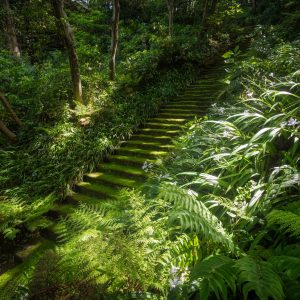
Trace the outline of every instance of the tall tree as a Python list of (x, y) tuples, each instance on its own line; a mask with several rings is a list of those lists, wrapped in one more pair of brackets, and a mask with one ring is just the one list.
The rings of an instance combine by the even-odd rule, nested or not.
[(11, 141), (14, 142), (16, 142), (17, 138), (15, 134), (10, 130), (8, 129), (4, 123), (0, 120), (0, 130), (4, 135), (7, 138)]
[(171, 37), (173, 34), (174, 15), (174, 0), (166, 0), (167, 2), (168, 11), (169, 27), (169, 36)]
[(67, 20), (67, 16), (64, 10), (64, 0), (52, 0), (54, 11), (55, 16), (57, 20), (59, 30), (65, 41), (68, 53), (72, 81), (73, 87), (73, 91), (74, 97), (76, 102), (84, 103), (82, 93), (82, 89), (78, 59), (76, 51), (74, 39), (74, 35), (71, 27)]
[(8, 45), (10, 50), (14, 57), (20, 57), (21, 54), (17, 39), (16, 32), (13, 15), (12, 11), (10, 7), (9, 0), (0, 0), (2, 4), (2, 5), (5, 15), (4, 21), (5, 31), (8, 38)]
[(2, 104), (13, 119), (17, 125), (22, 126), (22, 122), (21, 121), (16, 114), (9, 102), (6, 98), (3, 93), (0, 92), (0, 100)]
[(216, 10), (217, 4), (217, 0), (212, 0), (212, 2), (210, 8), (210, 14), (214, 14)]
[[(0, 92), (0, 101), (6, 110), (15, 122), (17, 125), (22, 126), (22, 122), (21, 121), (17, 116), (15, 112), (9, 102), (6, 98), (3, 93)], [(7, 138), (11, 141), (16, 143), (17, 137), (0, 119), (0, 130), (4, 135)]]
[(119, 0), (113, 0), (113, 8), (112, 27), (112, 35), (111, 52), (111, 56), (109, 65), (110, 69), (110, 75), (109, 73), (110, 80), (114, 80), (115, 79), (116, 55), (118, 44), (118, 38), (120, 11), (120, 4)]
[(208, 10), (208, 4), (209, 0), (204, 0), (203, 5), (202, 21), (201, 23), (202, 27), (205, 27), (206, 21)]

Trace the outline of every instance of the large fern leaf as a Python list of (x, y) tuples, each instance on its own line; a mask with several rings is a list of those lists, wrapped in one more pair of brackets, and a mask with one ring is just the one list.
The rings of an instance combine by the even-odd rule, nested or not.
[(276, 300), (280, 300), (284, 298), (282, 283), (280, 278), (276, 272), (273, 269), (271, 264), (262, 260), (257, 257), (246, 256), (238, 260), (235, 265), (238, 271), (238, 280), (242, 287), (243, 295), (244, 299), (248, 299), (248, 295), (250, 291), (254, 291), (261, 300), (268, 300), (269, 297)]
[(285, 210), (281, 210), (275, 209), (270, 212), (267, 216), (268, 225), (270, 226), (275, 225), (279, 225), (280, 230), (291, 235), (292, 236), (300, 238), (300, 204), (299, 202), (295, 202), (285, 207)]
[(199, 292), (200, 300), (206, 300), (213, 293), (217, 299), (228, 299), (228, 293), (229, 295), (228, 287), (235, 295), (236, 291), (236, 272), (233, 266), (233, 260), (228, 257), (220, 255), (214, 255), (209, 257), (208, 257), (195, 266), (191, 273), (191, 283), (194, 289), (196, 288)]
[(228, 233), (219, 220), (202, 202), (197, 199), (197, 193), (191, 190), (184, 189), (170, 184), (163, 184), (161, 188), (159, 196), (170, 202), (174, 202), (174, 208), (170, 213), (170, 220), (171, 224), (175, 224), (179, 221), (182, 231), (190, 231), (201, 235), (206, 239), (212, 242), (221, 244), (232, 251), (234, 251), (234, 244), (231, 235)]

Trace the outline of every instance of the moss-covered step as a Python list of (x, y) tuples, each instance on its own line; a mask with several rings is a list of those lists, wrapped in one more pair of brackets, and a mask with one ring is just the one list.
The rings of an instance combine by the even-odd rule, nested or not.
[[(199, 114), (191, 113), (173, 113), (167, 112), (163, 112), (158, 114), (158, 117), (162, 118), (165, 117), (167, 118), (176, 117), (188, 119), (194, 119), (196, 115), (198, 115)], [(179, 134), (179, 132), (176, 132), (172, 135), (175, 136)]]
[[(160, 123), (177, 124), (182, 125), (186, 123), (186, 119), (182, 118), (163, 118), (153, 117), (155, 118), (151, 118), (147, 121), (151, 122)], [(176, 107), (176, 104), (175, 105)]]
[(205, 104), (209, 104), (211, 101), (211, 97), (205, 97), (207, 98), (200, 99), (196, 99), (190, 100), (186, 98), (178, 98), (173, 100), (170, 104), (172, 107), (172, 104), (179, 105), (179, 104), (184, 105), (194, 105), (198, 106), (200, 103)]
[(208, 90), (213, 89), (217, 89), (215, 88), (221, 89), (225, 84), (221, 82), (216, 82), (212, 84), (210, 83), (204, 82), (200, 82), (197, 84), (193, 84), (189, 86), (187, 90), (196, 90), (194, 89), (201, 90), (206, 89)]
[(138, 156), (138, 157), (130, 155), (126, 156), (122, 155), (111, 155), (109, 158), (110, 161), (115, 163), (119, 163), (123, 165), (127, 165), (131, 166), (140, 167), (142, 170), (142, 166), (149, 164), (157, 163), (156, 162), (156, 160), (150, 159), (146, 157), (144, 157)]
[(142, 149), (135, 147), (120, 147), (122, 148), (118, 149), (118, 154), (121, 155), (129, 156), (130, 155), (137, 156), (141, 156), (146, 157), (152, 159), (154, 159), (158, 157), (162, 157), (167, 155), (169, 151), (165, 151), (161, 150), (160, 151), (154, 150)]
[(177, 130), (181, 129), (182, 125), (178, 124), (174, 124), (173, 122), (172, 124), (165, 122), (167, 123), (157, 122), (148, 122), (143, 125), (147, 128), (159, 129), (176, 130)]
[[(180, 130), (175, 130), (157, 129), (147, 128), (143, 128), (139, 130), (139, 133), (144, 134), (149, 134), (154, 136), (157, 135), (161, 135), (163, 134), (167, 136), (175, 136), (179, 134), (180, 132)], [(182, 116), (182, 114), (175, 114), (178, 115)], [(162, 113), (158, 115), (163, 115), (163, 113)], [(193, 116), (195, 115), (193, 114), (192, 114)]]
[(115, 198), (116, 195), (118, 191), (118, 189), (116, 186), (115, 188), (111, 187), (106, 184), (94, 183), (82, 181), (82, 182), (76, 184), (75, 187), (75, 192), (80, 193), (82, 193), (91, 196), (97, 197), (100, 199), (106, 199)]
[(206, 95), (208, 96), (195, 97), (191, 100), (191, 97), (186, 97), (178, 98), (177, 100), (178, 102), (187, 101), (185, 100), (190, 99), (189, 101), (192, 101), (193, 101), (194, 104), (203, 103), (207, 104), (213, 102), (214, 100), (215, 102), (218, 97), (218, 95)]
[(69, 193), (69, 194), (66, 198), (66, 200), (67, 202), (72, 204), (73, 205), (80, 205), (82, 204), (95, 206), (99, 205), (103, 202), (103, 198), (101, 198), (84, 194), (80, 193), (77, 193), (73, 191)]
[(181, 101), (173, 102), (173, 101), (162, 107), (163, 108), (185, 108), (191, 110), (199, 108), (199, 104), (198, 101), (195, 101), (191, 104), (187, 104)]
[(146, 171), (145, 173), (142, 168), (132, 167), (134, 166), (125, 165), (118, 163), (106, 162), (108, 163), (103, 163), (99, 165), (98, 170), (107, 172), (108, 173), (116, 174), (124, 176), (127, 178), (137, 178), (137, 180), (145, 180), (147, 177)]
[(54, 225), (48, 226), (50, 227), (45, 228), (40, 231), (42, 236), (46, 239), (54, 242), (58, 241), (60, 236), (64, 230), (64, 226), (63, 224), (59, 222), (56, 222), (52, 224)]
[(176, 115), (177, 113), (182, 114), (186, 113), (188, 114), (192, 114), (190, 113), (196, 114), (206, 112), (206, 110), (205, 109), (197, 108), (199, 109), (190, 110), (192, 109), (181, 108), (177, 109), (179, 108), (165, 108), (160, 110), (161, 113), (174, 113)]
[(147, 133), (143, 133), (145, 134), (139, 133), (141, 134), (134, 134), (131, 138), (131, 140), (148, 141), (158, 142), (162, 142), (171, 143), (173, 139), (173, 136), (161, 134), (162, 135), (158, 135), (152, 136), (154, 135)]
[(38, 249), (40, 248), (42, 244), (46, 242), (46, 241), (50, 243), (50, 241), (42, 239), (43, 240), (33, 241), (32, 241), (26, 245), (23, 246), (22, 249), (18, 250), (15, 254), (15, 259), (17, 263), (22, 263), (31, 255)]
[(190, 99), (193, 99), (195, 97), (210, 96), (214, 96), (218, 94), (218, 91), (214, 90), (212, 91), (193, 91), (195, 92), (190, 91), (185, 93), (181, 95), (178, 96), (181, 97), (186, 97)]
[(24, 251), (22, 259), (24, 262), (20, 264), (6, 272), (0, 275), (0, 299), (6, 300), (10, 298), (6, 298), (5, 288), (9, 288), (9, 284), (12, 280), (18, 276), (28, 276), (28, 273), (23, 273), (25, 270), (30, 272), (34, 270), (32, 267), (28, 269), (30, 266), (34, 266), (40, 259), (45, 252), (45, 251), (54, 247), (54, 243), (52, 241), (41, 239), (36, 245)]
[(84, 181), (88, 182), (92, 182), (99, 183), (110, 186), (110, 187), (115, 188), (116, 186), (119, 188), (126, 187), (131, 188), (135, 188), (141, 184), (142, 183), (136, 180), (124, 177), (119, 176), (115, 174), (108, 174), (100, 172), (91, 172), (93, 173), (86, 174), (84, 177)]
[(123, 146), (127, 147), (128, 146), (142, 148), (140, 149), (156, 150), (160, 151), (160, 150), (164, 151), (168, 151), (173, 149), (175, 145), (171, 144), (164, 143), (158, 142), (149, 141), (137, 140), (130, 140), (125, 142), (124, 142)]

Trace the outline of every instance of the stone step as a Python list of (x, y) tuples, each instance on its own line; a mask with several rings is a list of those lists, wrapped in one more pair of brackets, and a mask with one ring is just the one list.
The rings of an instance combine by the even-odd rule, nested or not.
[(174, 124), (162, 123), (152, 122), (148, 122), (146, 123), (145, 124), (145, 128), (162, 129), (175, 130), (179, 130), (182, 126), (179, 124)]
[(175, 113), (175, 114), (177, 113), (182, 114), (186, 113), (189, 114), (193, 114), (202, 113), (206, 111), (207, 110), (199, 108), (196, 110), (194, 110), (182, 108), (183, 109), (179, 108), (180, 109), (176, 108), (165, 108), (160, 110), (161, 113)]
[[(163, 135), (161, 134), (168, 136), (174, 136), (178, 135), (180, 131), (178, 130), (173, 130), (157, 129), (147, 128), (143, 128), (139, 130), (139, 133), (143, 134), (158, 135)], [(181, 114), (173, 114), (181, 117), (183, 115)], [(162, 115), (164, 114), (159, 114)]]
[[(155, 118), (150, 118), (149, 120), (150, 122), (161, 123), (175, 124), (182, 125), (186, 123), (186, 119), (182, 118), (161, 118), (153, 117)], [(164, 108), (173, 107), (172, 105), (168, 105), (168, 107), (164, 106), (166, 107)], [(176, 109), (176, 104), (175, 107)]]
[(181, 102), (175, 103), (171, 103), (173, 104), (167, 105), (169, 106), (164, 108), (171, 109), (179, 109), (184, 108), (192, 110), (190, 111), (197, 110), (205, 109), (211, 106), (211, 101), (210, 101), (206, 103), (197, 102), (199, 103), (193, 105), (186, 105), (179, 103)]
[(87, 204), (86, 205), (96, 206), (101, 204), (103, 199), (98, 197), (86, 195), (86, 194), (77, 193), (72, 191), (66, 198), (65, 201), (72, 204), (73, 205)]
[(100, 172), (91, 172), (93, 173), (86, 174), (84, 177), (84, 181), (88, 182), (92, 182), (99, 183), (104, 185), (108, 185), (113, 188), (115, 187), (120, 188), (126, 187), (129, 188), (134, 188), (141, 184), (134, 179), (130, 179), (113, 174), (108, 174)]
[[(193, 114), (189, 113), (191, 114), (185, 113), (173, 113), (167, 112), (163, 112), (158, 114), (158, 117), (162, 118), (163, 117), (169, 118), (177, 116), (175, 117), (178, 117), (188, 119), (194, 119), (196, 115), (201, 115), (199, 114)], [(172, 135), (174, 136), (176, 135), (180, 132), (177, 132)]]
[(81, 182), (76, 184), (75, 187), (75, 192), (80, 193), (81, 193), (101, 199), (110, 199), (115, 197), (119, 189), (118, 187), (113, 188), (105, 184), (90, 182), (83, 181)]
[(219, 81), (209, 83), (207, 82), (202, 82), (200, 81), (199, 83), (195, 83), (190, 85), (187, 89), (187, 90), (200, 89), (198, 90), (207, 89), (221, 89), (226, 86), (223, 82), (217, 82)]
[(206, 97), (196, 98), (192, 99), (194, 100), (189, 99), (186, 97), (179, 97), (174, 100), (171, 102), (170, 103), (180, 104), (195, 105), (199, 105), (200, 103), (205, 104), (207, 104), (211, 102), (212, 97), (210, 96), (204, 96)]
[(119, 163), (123, 165), (127, 165), (131, 166), (140, 167), (142, 171), (142, 166), (145, 164), (151, 163), (155, 163), (156, 160), (152, 160), (146, 157), (136, 156), (115, 155), (114, 155), (113, 155), (109, 157), (110, 161), (115, 163)]
[(163, 134), (154, 136), (150, 134), (146, 133), (142, 134), (142, 133), (140, 134), (134, 134), (131, 138), (131, 140), (148, 141), (159, 142), (163, 142), (170, 143), (173, 139), (173, 137), (169, 135), (165, 135)]
[(168, 153), (167, 151), (163, 151), (149, 150), (136, 148), (132, 147), (121, 147), (118, 151), (118, 155), (123, 155), (128, 156), (130, 155), (148, 157), (146, 158), (154, 159), (158, 157), (162, 157), (167, 155)]
[[(128, 176), (127, 177), (136, 179), (136, 178), (140, 179), (144, 179), (147, 178), (147, 174), (140, 168), (137, 168), (132, 166), (124, 165), (116, 163), (106, 162), (108, 163), (103, 163), (99, 166), (98, 170), (103, 171), (110, 173), (117, 174), (124, 176)], [(127, 143), (131, 141), (126, 142)]]
[(51, 241), (44, 239), (39, 240), (35, 245), (29, 245), (27, 250), (25, 247), (24, 250), (19, 253), (20, 260), (24, 261), (22, 263), (17, 265), (11, 269), (0, 275), (0, 292), (1, 290), (2, 292), (9, 282), (20, 274), (22, 273), (24, 267), (29, 265), (34, 266), (40, 259), (45, 252), (46, 251), (54, 247), (54, 243)]
[(174, 148), (174, 145), (170, 144), (165, 144), (157, 142), (153, 142), (140, 140), (131, 140), (124, 142), (123, 146), (124, 144), (125, 148), (127, 146), (136, 147), (141, 149), (156, 150), (168, 151)]
[[(73, 213), (75, 208), (74, 206), (68, 203), (58, 203), (52, 207), (46, 214), (46, 215), (52, 219), (56, 220), (62, 217), (64, 217), (68, 215)], [(50, 228), (52, 226), (51, 224)], [(49, 228), (49, 227), (50, 226), (46, 227)]]

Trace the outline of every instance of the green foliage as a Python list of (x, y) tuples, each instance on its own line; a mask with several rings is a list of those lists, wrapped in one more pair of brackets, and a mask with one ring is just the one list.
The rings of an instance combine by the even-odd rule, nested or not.
[(300, 206), (299, 202), (295, 202), (283, 207), (281, 207), (285, 210), (280, 210), (276, 209), (272, 210), (267, 216), (268, 225), (270, 226), (275, 225), (279, 225), (280, 230), (287, 234), (291, 235), (292, 236), (299, 237), (300, 235)]
[[(230, 71), (224, 81), (229, 85), (220, 95), (211, 109), (209, 118), (193, 121), (186, 126), (186, 133), (179, 140), (175, 151), (169, 158), (163, 169), (159, 170), (159, 185), (160, 197), (172, 203), (169, 213), (171, 231), (181, 242), (177, 244), (174, 257), (178, 256), (178, 262), (181, 272), (187, 272), (186, 279), (174, 289), (177, 299), (192, 299), (197, 296), (205, 299), (212, 297), (219, 299), (237, 298), (282, 299), (287, 296), (295, 300), (298, 294), (299, 251), (299, 188), (299, 75), (297, 70), (300, 64), (297, 53), (299, 49), (298, 41), (273, 45), (279, 40), (275, 38), (260, 51), (263, 40), (255, 40), (247, 56), (241, 54), (239, 49), (226, 53), (224, 57), (230, 65)], [(230, 232), (231, 247), (222, 247), (216, 242), (225, 237)], [(223, 272), (222, 263), (230, 265), (227, 278)], [(210, 220), (209, 227), (204, 227), (203, 220)], [(222, 232), (217, 231), (221, 223)], [(193, 255), (193, 259), (188, 259), (188, 255)], [(214, 271), (209, 271), (206, 266), (210, 267)], [(214, 231), (208, 231), (212, 227)]]
[(234, 247), (231, 236), (227, 233), (222, 224), (210, 211), (202, 202), (197, 199), (198, 194), (190, 190), (183, 189), (171, 184), (165, 184), (160, 187), (159, 197), (172, 204), (172, 209), (169, 216), (169, 223), (177, 225), (178, 221), (182, 230), (195, 233), (200, 235), (202, 239), (212, 243), (221, 244), (232, 251)]
[(229, 292), (228, 289), (229, 287), (234, 296), (236, 292), (236, 276), (235, 271), (233, 265), (233, 260), (225, 256), (217, 255), (206, 257), (203, 261), (202, 261), (197, 264), (193, 269), (190, 277), (191, 283), (191, 288), (199, 292), (198, 296), (202, 299), (208, 299), (212, 292), (217, 299), (228, 299)]
[[(94, 167), (148, 118), (153, 116), (165, 99), (175, 97), (181, 89), (194, 80), (199, 70), (194, 67), (208, 64), (236, 39), (244, 43), (251, 38), (251, 45), (247, 55), (243, 55), (239, 47), (224, 53), (230, 74), (222, 81), (229, 86), (216, 98), (208, 118), (197, 120), (190, 123), (155, 181), (159, 183), (149, 200), (135, 191), (123, 191), (116, 202), (105, 202), (96, 207), (82, 205), (69, 216), (59, 221), (60, 242), (56, 248), (46, 251), (50, 246), (42, 246), (28, 261), (1, 278), (0, 298), (13, 298), (94, 299), (143, 299), (147, 298), (204, 299), (253, 299), (296, 299), (300, 298), (299, 211), (299, 106), (299, 56), (300, 44), (294, 29), (299, 27), (299, 6), (294, 0), (287, 3), (259, 1), (257, 9), (265, 23), (283, 22), (278, 26), (256, 26), (249, 37), (241, 24), (255, 20), (238, 1), (218, 1), (215, 9), (209, 6), (205, 20), (201, 20), (204, 1), (176, 1), (174, 32), (172, 38), (167, 36), (167, 9), (164, 1), (122, 1), (116, 83), (108, 83), (111, 7), (107, 1), (91, 1), (83, 5), (78, 0), (66, 3), (68, 19), (74, 31), (85, 97), (89, 102), (89, 106), (72, 106), (70, 74), (63, 40), (58, 37), (50, 1), (14, 1), (12, 6), (22, 57), (15, 61), (5, 49), (0, 52), (0, 90), (5, 93), (26, 126), (18, 130), (19, 145), (2, 144), (0, 154), (0, 231), (4, 238), (16, 241), (27, 234), (49, 226), (49, 220), (40, 217), (52, 208), (56, 200), (64, 196), (73, 183)], [(0, 119), (15, 128), (1, 107)], [(6, 38), (1, 33), (0, 42)]]
[(242, 290), (244, 299), (248, 299), (248, 295), (250, 291), (254, 290), (259, 299), (266, 300), (270, 297), (274, 299), (284, 299), (283, 289), (280, 277), (274, 272), (271, 265), (267, 262), (254, 258), (247, 256), (242, 258), (237, 261), (236, 266), (238, 269), (238, 280), (243, 286)]
[[(55, 251), (47, 251), (27, 278), (27, 283), (23, 282), (24, 289), (32, 297), (39, 297), (41, 289), (44, 295), (51, 295), (52, 299), (73, 295), (78, 298), (86, 296), (89, 288), (93, 288), (93, 290), (100, 298), (105, 297), (111, 299), (119, 294), (126, 298), (126, 294), (130, 295), (132, 292), (143, 293), (151, 288), (153, 295), (165, 295), (169, 274), (169, 256), (170, 243), (167, 239), (168, 233), (165, 229), (165, 220), (156, 217), (159, 208), (148, 202), (144, 198), (139, 192), (123, 190), (115, 202), (104, 202), (97, 207), (82, 205), (67, 218), (60, 221), (59, 228), (60, 242)], [(15, 290), (12, 285), (19, 286), (18, 276), (10, 284), (8, 293), (13, 294)], [(22, 272), (27, 272), (25, 268)]]

